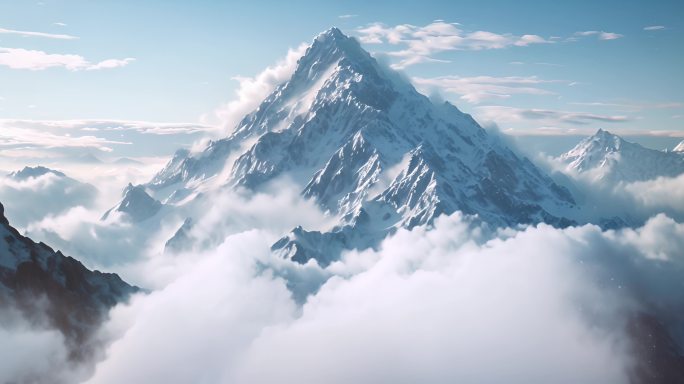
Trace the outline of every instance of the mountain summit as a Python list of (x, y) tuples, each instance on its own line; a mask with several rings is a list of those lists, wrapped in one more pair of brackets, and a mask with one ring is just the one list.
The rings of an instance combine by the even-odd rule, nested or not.
[(337, 228), (331, 233), (308, 232), (300, 227), (277, 243), (277, 248), (302, 261), (312, 257), (321, 260), (328, 248), (358, 248), (372, 245), (394, 228), (427, 224), (439, 215), (459, 211), (475, 215), (495, 226), (543, 222), (559, 225), (571, 224), (563, 214), (574, 207), (574, 199), (567, 190), (557, 185), (528, 160), (517, 155), (484, 129), (469, 115), (447, 102), (436, 104), (420, 93), (399, 74), (380, 64), (352, 38), (333, 28), (316, 37), (299, 61), (290, 79), (277, 87), (256, 109), (243, 118), (229, 137), (211, 143), (199, 154), (181, 150), (147, 186), (167, 203), (181, 203), (210, 185), (240, 186), (255, 190), (277, 177), (286, 175), (300, 183), (303, 195), (316, 200), (323, 209), (342, 218)]

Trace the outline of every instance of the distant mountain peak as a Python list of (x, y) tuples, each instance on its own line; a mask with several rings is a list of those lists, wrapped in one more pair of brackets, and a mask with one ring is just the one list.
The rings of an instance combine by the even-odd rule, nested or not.
[(595, 178), (617, 182), (630, 182), (654, 179), (660, 176), (672, 177), (684, 172), (684, 158), (677, 153), (653, 150), (625, 140), (621, 137), (604, 130), (600, 129), (595, 134), (582, 140), (573, 148), (559, 157), (561, 161), (567, 164), (568, 168), (580, 173), (587, 172), (592, 172)]
[(102, 220), (106, 220), (113, 211), (124, 213), (131, 220), (135, 222), (139, 222), (147, 219), (155, 215), (162, 207), (162, 203), (152, 197), (148, 194), (144, 185), (134, 185), (130, 182), (122, 193), (123, 198), (119, 204), (113, 208), (109, 210), (103, 215)]
[(610, 132), (602, 129), (598, 129), (598, 130), (590, 139), (594, 141), (605, 148), (612, 149), (619, 149), (624, 141), (621, 137)]
[(29, 178), (33, 178), (41, 176), (50, 173), (60, 177), (67, 177), (64, 173), (42, 166), (37, 166), (33, 167), (29, 166), (25, 166), (22, 170), (9, 173), (9, 176), (17, 180), (25, 180)]

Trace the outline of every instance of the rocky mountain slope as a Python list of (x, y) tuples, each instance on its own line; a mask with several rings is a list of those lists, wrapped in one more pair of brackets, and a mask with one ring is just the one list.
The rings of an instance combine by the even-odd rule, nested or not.
[(125, 300), (139, 289), (126, 283), (115, 274), (89, 270), (78, 261), (59, 252), (42, 243), (37, 243), (22, 235), (12, 227), (4, 215), (4, 206), (0, 203), (0, 308), (17, 307), (28, 319), (37, 324), (47, 323), (49, 327), (59, 329), (74, 348), (72, 352), (77, 359), (79, 354), (86, 353), (82, 348), (94, 329), (101, 323), (110, 308), (119, 302)]

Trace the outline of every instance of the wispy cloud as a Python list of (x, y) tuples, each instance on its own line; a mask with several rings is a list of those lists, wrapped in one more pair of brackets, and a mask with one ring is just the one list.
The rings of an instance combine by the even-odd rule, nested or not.
[[(78, 39), (78, 37), (70, 35), (64, 34), (56, 34), (39, 32), (29, 31), (14, 30), (2, 28), (0, 28), (0, 34), (11, 34), (18, 35), (26, 37), (38, 37), (54, 39), (71, 40)], [(56, 26), (60, 24), (55, 23)]]
[(461, 50), (477, 50), (500, 49), (516, 46), (521, 47), (535, 44), (550, 43), (552, 42), (538, 35), (527, 34), (520, 36), (509, 34), (502, 34), (486, 31), (479, 31), (467, 32), (461, 29), (457, 23), (449, 23), (442, 21), (436, 21), (423, 27), (406, 24), (391, 26), (380, 23), (373, 23), (365, 27), (357, 29), (360, 41), (367, 44), (381, 44), (400, 45), (406, 47), (400, 50), (387, 52), (388, 55), (400, 58), (400, 62), (392, 66), (398, 70), (421, 62), (445, 62), (446, 60), (434, 59), (432, 55), (439, 52)]
[(598, 107), (602, 108), (606, 107), (628, 111), (636, 111), (652, 109), (684, 109), (684, 102), (664, 102), (658, 103), (636, 102), (572, 102), (569, 104), (583, 106)]
[(0, 119), (0, 128), (4, 129), (8, 127), (31, 130), (61, 132), (71, 132), (70, 134), (80, 132), (133, 131), (145, 134), (162, 135), (193, 134), (210, 131), (216, 128), (210, 126), (194, 123), (165, 123), (144, 121), (124, 120), (90, 119), (53, 120), (9, 119)]
[(343, 19), (349, 19), (354, 18), (359, 16), (356, 14), (346, 14), (338, 16), (338, 18)]
[(661, 25), (655, 25), (651, 26), (647, 26), (643, 28), (643, 30), (648, 31), (653, 31), (662, 30), (666, 29), (666, 27)]
[(56, 22), (54, 23), (53, 24), (53, 25), (63, 27), (67, 26), (67, 24), (62, 22)]
[(90, 135), (77, 136), (73, 136), (69, 134), (59, 134), (33, 129), (3, 126), (0, 132), (0, 149), (23, 149), (50, 148), (48, 149), (62, 148), (91, 148), (106, 152), (112, 152), (111, 145), (119, 145), (132, 144), (127, 142), (106, 139)]
[(133, 58), (117, 59), (110, 59), (94, 63), (90, 62), (80, 55), (72, 54), (52, 54), (37, 50), (29, 50), (21, 48), (10, 48), (0, 47), (0, 65), (15, 69), (40, 70), (56, 67), (61, 67), (71, 71), (108, 69), (126, 66), (136, 59)]
[(549, 95), (555, 93), (538, 87), (540, 84), (555, 83), (561, 82), (554, 80), (544, 80), (534, 76), (521, 77), (517, 76), (502, 77), (482, 76), (470, 77), (448, 76), (439, 76), (441, 77), (427, 78), (415, 77), (412, 79), (417, 88), (424, 92), (429, 94), (431, 89), (438, 89), (444, 92), (460, 95), (461, 99), (471, 103), (479, 103), (486, 100), (506, 99), (515, 94), (542, 95)]
[(572, 41), (577, 40), (577, 37), (581, 37), (596, 36), (600, 40), (613, 40), (618, 39), (624, 37), (624, 35), (617, 33), (592, 30), (588, 31), (579, 31), (574, 34), (575, 37), (567, 40)]
[[(68, 157), (84, 151), (96, 151), (110, 153), (123, 151), (134, 155), (140, 153), (146, 154), (153, 150), (159, 154), (171, 153), (177, 149), (180, 143), (188, 142), (216, 128), (194, 123), (163, 123), (142, 121), (81, 119), (63, 120), (0, 119), (0, 164), (3, 160), (24, 159), (43, 159)], [(140, 135), (156, 135), (156, 138), (145, 138)], [(150, 143), (154, 143), (155, 149), (149, 148)]]
[(561, 124), (580, 125), (585, 125), (596, 122), (605, 123), (622, 123), (631, 121), (632, 118), (622, 115), (606, 115), (590, 113), (553, 110), (545, 109), (529, 109), (501, 106), (482, 106), (477, 108), (478, 115), (484, 119), (497, 122), (516, 123), (528, 121), (533, 121), (545, 126), (556, 126)]

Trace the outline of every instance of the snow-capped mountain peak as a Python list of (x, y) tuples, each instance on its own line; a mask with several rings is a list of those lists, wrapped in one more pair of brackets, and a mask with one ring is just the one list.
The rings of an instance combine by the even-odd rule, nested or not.
[[(231, 136), (211, 143), (200, 153), (179, 152), (147, 186), (161, 199), (172, 194), (186, 195), (207, 183), (256, 189), (284, 174), (300, 184), (304, 196), (315, 199), (329, 214), (342, 217), (337, 233), (329, 237), (341, 247), (367, 245), (374, 241), (358, 239), (360, 226), (380, 240), (389, 230), (400, 226), (409, 227), (429, 223), (438, 215), (459, 210), (469, 214), (476, 214), (493, 225), (506, 225), (544, 221), (563, 225), (565, 212), (574, 209), (574, 200), (568, 191), (557, 185), (526, 159), (518, 156), (497, 139), (491, 136), (470, 116), (448, 103), (435, 104), (394, 71), (380, 64), (353, 38), (345, 36), (339, 29), (333, 28), (317, 36), (301, 58), (291, 78), (277, 87), (257, 108), (242, 119)], [(308, 232), (302, 228), (281, 245), (300, 255), (318, 253), (302, 251), (329, 235), (316, 233), (317, 239), (304, 239)]]
[(684, 172), (684, 158), (676, 153), (659, 151), (646, 148), (638, 144), (627, 141), (622, 138), (607, 131), (599, 129), (594, 135), (584, 139), (576, 146), (559, 157), (560, 161), (566, 163), (569, 170), (579, 173), (589, 172), (594, 178), (614, 182), (628, 182), (648, 180), (661, 176), (674, 177)]

